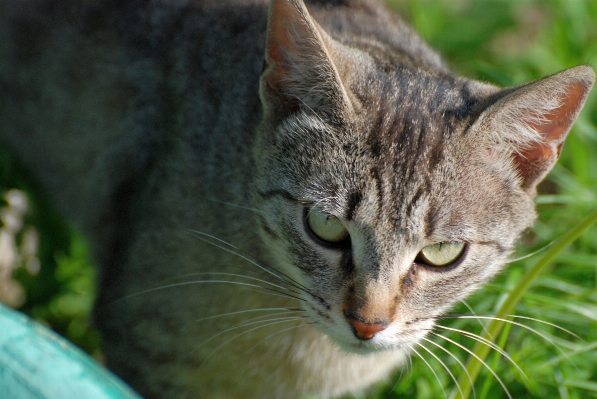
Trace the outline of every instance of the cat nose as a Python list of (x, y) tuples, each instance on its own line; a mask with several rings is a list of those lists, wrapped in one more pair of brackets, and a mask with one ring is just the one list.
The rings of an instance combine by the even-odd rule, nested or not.
[(363, 340), (368, 340), (372, 339), (375, 334), (386, 329), (388, 324), (384, 322), (380, 323), (369, 323), (363, 322), (354, 318), (347, 317), (348, 322), (350, 323), (353, 329), (353, 332), (358, 339)]

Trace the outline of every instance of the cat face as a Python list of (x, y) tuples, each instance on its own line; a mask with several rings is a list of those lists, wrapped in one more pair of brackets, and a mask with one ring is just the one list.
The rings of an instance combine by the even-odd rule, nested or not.
[(502, 90), (477, 82), (453, 77), (441, 69), (431, 69), (391, 49), (346, 38), (341, 42), (332, 38), (309, 15), (302, 2), (272, 2), (264, 67), (260, 88), (264, 114), (254, 151), (256, 167), (254, 202), (260, 213), (257, 224), (277, 270), (293, 279), (311, 323), (349, 352), (367, 353), (390, 348), (407, 350), (431, 329), (434, 319), (499, 271), (513, 247), (516, 238), (534, 219), (533, 201), (535, 186), (556, 161), (561, 145), (592, 84), (592, 71), (582, 66), (519, 88)]
[[(407, 347), (430, 329), (434, 317), (444, 312), (456, 301), (464, 297), (499, 270), (520, 231), (532, 221), (532, 200), (520, 189), (511, 173), (503, 173), (503, 163), (493, 160), (467, 140), (465, 125), (455, 132), (439, 131), (419, 120), (405, 120), (386, 112), (382, 114), (367, 113), (367, 120), (352, 120), (336, 126), (306, 112), (297, 113), (280, 124), (261, 169), (260, 184), (257, 195), (262, 217), (260, 223), (263, 238), (272, 250), (278, 267), (304, 287), (303, 305), (313, 323), (346, 350), (361, 352)], [(355, 322), (384, 327), (369, 339), (355, 328)], [(435, 146), (426, 142), (425, 136), (434, 135), (438, 136)], [(404, 128), (409, 122), (422, 127), (416, 130)], [(377, 118), (386, 119), (381, 124), (369, 123)]]

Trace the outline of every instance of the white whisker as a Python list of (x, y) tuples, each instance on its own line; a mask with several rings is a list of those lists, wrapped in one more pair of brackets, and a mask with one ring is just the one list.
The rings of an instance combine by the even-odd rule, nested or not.
[(449, 338), (433, 332), (430, 334), (432, 334), (449, 342), (457, 346), (468, 353), (479, 361), (494, 377), (502, 387), (509, 399), (513, 399), (509, 391), (503, 381), (499, 377), (495, 371), (482, 359), (472, 351), (464, 346), (453, 340)]
[[(491, 340), (495, 340), (495, 338), (491, 336), (491, 335), (484, 324), (480, 319), (477, 319), (478, 322), (481, 327), (485, 333)], [(460, 300), (460, 301), (473, 315), (477, 316), (477, 315), (472, 307), (464, 300)]]
[(504, 264), (508, 264), (512, 263), (529, 258), (547, 249), (557, 241), (555, 239), (544, 246), (540, 248), (535, 251), (517, 258), (511, 259)]
[(442, 383), (437, 374), (433, 368), (421, 354), (413, 347), (409, 345), (407, 346), (424, 362), (433, 374), (438, 382), (441, 388), (445, 398), (447, 399), (447, 395)]
[(204, 236), (208, 237), (221, 243), (225, 245), (233, 248), (238, 250), (239, 248), (232, 244), (211, 234), (191, 229), (186, 229), (190, 232)]
[[(445, 348), (439, 344), (425, 337), (422, 338), (422, 339), (437, 347), (441, 350), (443, 351), (453, 358), (461, 367), (467, 376), (471, 384), (473, 398), (476, 399), (476, 393), (472, 378), (471, 377), (467, 369), (460, 359), (455, 355)], [(463, 393), (457, 382), (458, 389), (462, 397), (464, 397)]]
[[(287, 283), (300, 290), (310, 294), (306, 287), (303, 286), (288, 276), (281, 272), (270, 267), (266, 268), (246, 255), (237, 252), (238, 248), (227, 242), (211, 235), (210, 234), (194, 230), (188, 230), (191, 232), (197, 234), (195, 237), (207, 243), (227, 252), (237, 256), (243, 259), (257, 267), (263, 271)], [(235, 249), (235, 250), (222, 246), (208, 240), (201, 236), (208, 237), (222, 243)], [(271, 270), (271, 269), (275, 270), (275, 272)]]
[(441, 325), (437, 325), (437, 327), (446, 330), (458, 333), (462, 335), (484, 344), (497, 352), (502, 356), (508, 360), (519, 372), (524, 378), (528, 380), (527, 376), (524, 372), (505, 350), (500, 347), (494, 342), (486, 338), (468, 331), (449, 327)]
[(396, 381), (392, 387), (390, 391), (391, 392), (393, 392), (396, 388), (400, 382), (400, 381), (405, 373), (410, 376), (411, 375), (412, 365), (412, 359), (410, 355), (409, 353), (407, 357), (408, 361), (404, 366), (400, 368), (398, 376), (396, 379)]
[[(460, 393), (461, 397), (464, 397), (462, 390), (457, 380), (454, 376), (450, 369), (447, 366), (441, 359), (425, 346), (421, 343), (418, 343), (418, 345), (431, 355), (447, 372), (450, 376), (456, 385), (457, 388)], [(431, 340), (427, 340), (428, 342)], [(436, 346), (440, 346), (438, 345), (436, 344)]]
[[(305, 318), (306, 316), (289, 316), (285, 317), (281, 317), (256, 321), (252, 320), (240, 323), (237, 325), (221, 331), (213, 335), (198, 345), (195, 350), (200, 348), (210, 341), (216, 338), (221, 335), (234, 330), (248, 326), (262, 323), (277, 322), (280, 320), (297, 320)], [(253, 329), (247, 330), (252, 331)]]
[(248, 280), (260, 282), (269, 285), (273, 286), (282, 290), (286, 290), (298, 295), (300, 293), (293, 291), (288, 288), (256, 277), (244, 275), (236, 273), (216, 272), (197, 272), (195, 273), (190, 273), (187, 275), (214, 275), (227, 276), (243, 278)]
[(228, 316), (255, 312), (266, 311), (275, 311), (279, 310), (281, 311), (304, 312), (300, 309), (284, 308), (280, 307), (278, 308), (261, 308), (244, 310), (231, 312), (204, 317), (196, 320), (197, 322), (215, 318)]
[[(567, 356), (558, 345), (551, 339), (537, 330), (533, 328), (518, 322), (506, 319), (502, 317), (492, 316), (482, 316), (460, 315), (456, 315), (454, 318), (466, 319), (475, 318), (492, 320), (496, 320), (511, 324), (525, 329), (533, 333), (542, 338), (553, 346), (565, 356)], [(520, 318), (533, 321), (551, 326), (567, 333), (579, 339), (581, 339), (577, 335), (566, 329), (552, 323), (537, 319), (525, 316), (507, 315), (506, 317)], [(452, 318), (448, 316), (443, 316), (439, 318)], [(574, 363), (571, 361), (572, 365)]]
[(509, 317), (526, 320), (532, 321), (550, 326), (568, 334), (574, 337), (579, 340), (584, 341), (581, 337), (571, 331), (556, 324), (550, 322), (535, 318), (526, 316), (516, 315), (507, 315), (507, 317)]
[(258, 342), (246, 351), (247, 354), (260, 344), (266, 340), (276, 335), (284, 332), (289, 330), (303, 327), (314, 324), (312, 323), (304, 323), (302, 324), (282, 329), (282, 330), (270, 334)]
[[(161, 290), (180, 287), (189, 285), (209, 283), (213, 283), (228, 284), (237, 285), (254, 288), (258, 288), (264, 290), (274, 290), (272, 289), (263, 287), (259, 285), (248, 283), (236, 281), (222, 280), (195, 280), (193, 281), (183, 282), (171, 284), (166, 285), (145, 290), (134, 293), (115, 300), (112, 302), (114, 303), (122, 301), (130, 298), (149, 293)], [(287, 297), (294, 298), (293, 296), (286, 294), (282, 294)]]
[[(266, 320), (259, 321), (259, 323), (266, 323), (242, 332), (227, 340), (221, 344), (217, 347), (205, 357), (203, 359), (204, 362), (209, 358), (216, 352), (221, 348), (230, 342), (248, 333), (258, 329), (267, 327), (272, 325), (299, 320), (306, 318), (306, 316), (302, 317), (289, 317)], [(216, 336), (212, 336), (206, 341), (200, 344), (195, 350), (199, 349), (202, 346), (208, 341)], [(242, 327), (257, 323), (247, 323), (238, 327)], [(228, 329), (226, 331), (230, 331), (233, 329)]]
[[(277, 308), (285, 311), (282, 312), (268, 313), (264, 315), (254, 317), (246, 321), (253, 321), (265, 318), (266, 317), (278, 316), (286, 314), (303, 313), (305, 312), (301, 310), (290, 310), (283, 308)], [(260, 311), (264, 309), (250, 309), (248, 310), (241, 310), (237, 312), (224, 313), (222, 314), (205, 317), (195, 320), (197, 322), (216, 318), (222, 316), (226, 316), (242, 314), (250, 312)], [(274, 309), (276, 308), (271, 308)]]
[(250, 288), (246, 289), (250, 291), (254, 291), (258, 292), (263, 295), (267, 295), (285, 298), (291, 298), (301, 302), (305, 302), (307, 301), (303, 298), (285, 293), (275, 290), (271, 288), (263, 288), (263, 290), (254, 290)]
[(253, 208), (236, 204), (224, 201), (217, 200), (215, 199), (207, 198), (209, 201), (229, 206), (247, 210), (257, 213), (261, 214), (264, 212), (263, 211)]

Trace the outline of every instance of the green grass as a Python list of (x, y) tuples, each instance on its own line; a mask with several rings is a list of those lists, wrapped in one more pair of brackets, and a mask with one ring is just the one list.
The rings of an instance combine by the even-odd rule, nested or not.
[[(558, 164), (542, 187), (537, 200), (539, 219), (520, 244), (517, 256), (529, 254), (555, 241), (553, 245), (531, 257), (514, 262), (491, 283), (468, 300), (467, 304), (479, 315), (517, 314), (551, 323), (547, 324), (525, 319), (509, 319), (536, 330), (538, 334), (520, 326), (486, 320), (446, 319), (442, 325), (483, 335), (489, 332), (493, 341), (505, 350), (526, 375), (521, 374), (512, 363), (496, 352), (464, 335), (437, 329), (446, 339), (431, 337), (433, 341), (449, 351), (453, 356), (427, 342), (426, 349), (418, 349), (424, 361), (414, 354), (411, 367), (391, 379), (389, 383), (363, 396), (369, 398), (433, 399), (458, 396), (457, 384), (468, 399), (473, 397), (471, 385), (478, 399), (508, 398), (495, 376), (458, 345), (469, 348), (492, 368), (514, 398), (559, 398), (566, 399), (597, 398), (597, 230), (595, 223), (597, 204), (597, 90), (594, 90), (567, 141)], [(528, 0), (494, 1), (447, 0), (441, 1), (407, 1), (389, 0), (435, 48), (439, 49), (458, 73), (502, 85), (512, 85), (541, 77), (578, 64), (589, 64), (597, 69), (597, 0), (532, 1)], [(23, 268), (17, 269), (16, 276), (27, 289), (27, 301), (21, 309), (45, 322), (91, 353), (98, 353), (98, 335), (90, 328), (88, 318), (93, 290), (93, 275), (85, 242), (58, 218), (29, 177), (10, 156), (0, 150), (0, 191), (15, 187), (25, 190), (31, 199), (31, 211), (24, 222), (36, 227), (40, 236), (39, 257), (43, 265), (38, 276), (30, 276)], [(471, 314), (466, 306), (461, 304), (453, 313)], [(444, 362), (445, 369), (433, 356)], [(554, 325), (570, 331), (575, 335), (563, 331)]]

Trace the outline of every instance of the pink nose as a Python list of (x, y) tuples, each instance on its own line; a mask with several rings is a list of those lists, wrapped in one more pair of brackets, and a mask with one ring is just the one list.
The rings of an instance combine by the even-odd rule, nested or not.
[(374, 334), (383, 330), (387, 328), (387, 324), (383, 323), (375, 323), (371, 324), (367, 323), (351, 318), (347, 318), (348, 322), (352, 325), (355, 336), (359, 339), (364, 340), (368, 340), (373, 338)]

